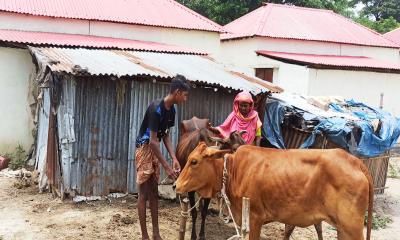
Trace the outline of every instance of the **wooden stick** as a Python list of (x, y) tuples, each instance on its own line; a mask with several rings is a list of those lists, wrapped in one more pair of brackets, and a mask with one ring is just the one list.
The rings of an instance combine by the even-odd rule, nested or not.
[(185, 197), (182, 201), (182, 212), (180, 221), (179, 236), (179, 240), (184, 240), (185, 236), (186, 228), (186, 224), (188, 216), (188, 210), (189, 200), (186, 198)]
[(248, 234), (250, 231), (250, 221), (249, 217), (250, 211), (250, 199), (245, 197), (243, 197), (242, 200), (242, 216), (241, 233), (244, 240), (248, 239)]

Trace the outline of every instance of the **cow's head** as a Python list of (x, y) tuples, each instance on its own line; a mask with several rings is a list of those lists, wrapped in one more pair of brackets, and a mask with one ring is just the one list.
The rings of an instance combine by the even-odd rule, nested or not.
[(230, 149), (233, 151), (235, 151), (242, 145), (246, 144), (246, 143), (242, 136), (244, 134), (248, 132), (244, 130), (243, 130), (239, 132), (235, 131), (231, 133), (230, 134), (229, 138), (224, 139), (215, 137), (210, 137), (211, 140), (220, 144), (220, 147), (219, 147), (221, 150)]
[(192, 152), (189, 156), (186, 165), (178, 178), (176, 182), (176, 192), (179, 194), (195, 191), (203, 198), (210, 198), (220, 191), (222, 182), (223, 156), (232, 150), (222, 150), (207, 146), (204, 142), (200, 142), (199, 144)]

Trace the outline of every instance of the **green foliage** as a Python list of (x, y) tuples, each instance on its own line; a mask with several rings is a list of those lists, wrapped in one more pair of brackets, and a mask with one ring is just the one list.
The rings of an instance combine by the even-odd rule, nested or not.
[[(389, 217), (387, 216), (381, 216), (375, 213), (373, 213), (372, 222), (372, 228), (373, 230), (384, 229), (391, 223), (394, 221)], [(366, 212), (364, 220), (364, 224), (367, 225), (368, 215)]]
[(365, 17), (361, 17), (356, 19), (355, 20), (355, 21), (363, 25), (380, 33), (385, 33), (393, 30), (399, 27), (400, 27), (400, 24), (392, 17), (387, 18), (389, 19), (382, 19), (378, 21), (374, 21)]
[(400, 178), (400, 168), (396, 166), (396, 165), (391, 162), (389, 162), (388, 177), (393, 178)]
[(7, 155), (11, 159), (8, 167), (12, 170), (20, 169), (21, 168), (25, 166), (26, 162), (27, 155), (25, 151), (21, 145), (19, 143), (18, 145), (13, 153)]
[(379, 21), (383, 19), (387, 19), (392, 16), (395, 19), (399, 22), (400, 20), (400, 5), (398, 0), (357, 0), (366, 6), (362, 9), (361, 14), (367, 17), (373, 17), (375, 21)]
[(246, 14), (261, 6), (263, 0), (179, 0), (177, 1), (185, 5), (191, 9), (212, 20), (222, 25), (224, 25), (236, 19), (241, 16)]

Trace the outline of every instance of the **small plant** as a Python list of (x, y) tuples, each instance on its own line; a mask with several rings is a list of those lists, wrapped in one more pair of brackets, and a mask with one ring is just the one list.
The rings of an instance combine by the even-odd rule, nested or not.
[[(385, 229), (387, 226), (388, 225), (394, 221), (388, 216), (382, 216), (378, 214), (374, 213), (373, 212), (372, 221), (372, 229), (375, 230), (381, 229)], [(367, 212), (364, 219), (364, 224), (367, 225), (368, 216)]]
[(15, 150), (16, 151), (8, 156), (9, 158), (10, 156), (9, 168), (12, 170), (20, 169), (20, 168), (24, 167), (26, 163), (26, 159), (27, 155), (25, 151), (21, 145), (19, 143)]
[(400, 171), (399, 167), (397, 167), (394, 163), (390, 162), (389, 161), (388, 176), (388, 177), (393, 178), (400, 178)]

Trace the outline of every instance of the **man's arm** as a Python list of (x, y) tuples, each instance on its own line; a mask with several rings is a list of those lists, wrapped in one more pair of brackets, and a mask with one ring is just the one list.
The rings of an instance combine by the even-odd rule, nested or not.
[(176, 157), (175, 153), (173, 149), (171, 140), (168, 132), (163, 138), (163, 140), (164, 144), (168, 151), (173, 161), (173, 169), (176, 171), (180, 172), (181, 168), (181, 167)]
[(164, 157), (161, 152), (160, 145), (160, 144), (157, 137), (157, 133), (153, 131), (150, 131), (150, 141), (149, 143), (151, 148), (153, 152), (156, 156), (160, 163), (164, 168), (169, 178), (174, 179), (178, 178), (177, 177), (177, 175), (174, 171), (168, 164), (168, 163)]

